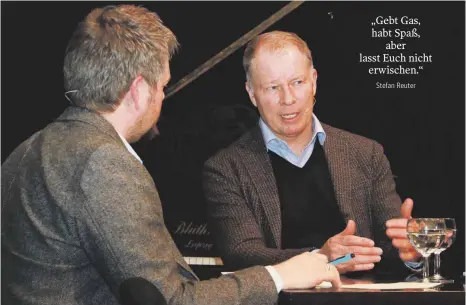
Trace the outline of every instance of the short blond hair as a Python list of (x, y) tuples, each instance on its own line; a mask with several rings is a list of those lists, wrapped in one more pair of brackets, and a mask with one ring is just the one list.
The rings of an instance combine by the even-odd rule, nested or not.
[(143, 76), (150, 86), (155, 85), (160, 79), (165, 68), (166, 62), (170, 60), (179, 45), (173, 32), (164, 25), (158, 15), (142, 7), (130, 5), (120, 5), (94, 9), (87, 16), (77, 27), (66, 49), (64, 65), (64, 82), (66, 91), (77, 91), (70, 96), (73, 103), (82, 107), (101, 112), (112, 112), (120, 103), (123, 96), (129, 89), (131, 82), (139, 75)]
[(297, 47), (299, 51), (307, 57), (310, 63), (311, 68), (313, 64), (312, 54), (306, 42), (302, 39), (295, 33), (280, 31), (272, 31), (257, 36), (248, 43), (245, 50), (243, 58), (243, 67), (245, 71), (247, 81), (250, 81), (251, 77), (251, 67), (252, 61), (257, 53), (258, 50), (264, 48), (270, 51), (280, 51), (287, 47), (291, 45)]

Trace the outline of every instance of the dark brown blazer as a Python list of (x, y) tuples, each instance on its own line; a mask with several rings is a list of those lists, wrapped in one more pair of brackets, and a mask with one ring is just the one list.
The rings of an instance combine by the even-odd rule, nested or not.
[[(281, 217), (279, 197), (273, 170), (259, 125), (257, 125), (229, 147), (222, 150), (206, 162), (203, 175), (203, 184), (209, 212), (209, 224), (216, 239), (216, 245), (226, 265), (231, 269), (236, 269), (259, 264), (264, 265), (277, 263), (310, 249), (281, 249)], [(374, 141), (327, 125), (322, 123), (326, 136), (323, 148), (327, 159), (339, 209), (345, 221), (354, 220), (357, 226), (357, 235), (374, 239), (376, 244), (384, 250), (384, 257), (394, 258), (398, 256), (385, 233), (385, 222), (389, 219), (400, 216), (401, 201), (395, 190), (395, 185), (389, 163), (383, 152), (382, 146)], [(318, 248), (323, 245), (310, 245)]]

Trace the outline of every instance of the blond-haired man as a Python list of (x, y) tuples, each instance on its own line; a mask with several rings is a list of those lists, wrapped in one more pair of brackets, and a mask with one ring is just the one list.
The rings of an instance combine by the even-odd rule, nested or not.
[(210, 223), (212, 231), (217, 238), (217, 246), (227, 266), (233, 270), (259, 264), (272, 264), (310, 250), (324, 254), (331, 260), (350, 253), (356, 254), (354, 258), (346, 263), (336, 265), (340, 273), (371, 270), (384, 257), (387, 262), (394, 258), (397, 264), (402, 261), (410, 262), (417, 260), (420, 256), (406, 239), (406, 219), (411, 216), (412, 200), (408, 198), (403, 205), (397, 193), (388, 161), (383, 152), (382, 146), (374, 141), (319, 122), (313, 111), (317, 89), (317, 72), (314, 66), (311, 52), (306, 43), (294, 33), (274, 31), (255, 37), (246, 47), (243, 63), (246, 74), (246, 89), (253, 104), (260, 113), (260, 122), (229, 147), (221, 151), (205, 163), (204, 182), (206, 197), (209, 204)]

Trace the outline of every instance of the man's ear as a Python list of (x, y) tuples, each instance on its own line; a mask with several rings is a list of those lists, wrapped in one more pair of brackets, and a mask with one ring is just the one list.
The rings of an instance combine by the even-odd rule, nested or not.
[(144, 78), (141, 76), (137, 76), (132, 82), (130, 86), (130, 93), (131, 99), (136, 110), (138, 110), (141, 106), (142, 101), (141, 100), (141, 94), (142, 86), (144, 83)]
[(313, 95), (315, 96), (317, 89), (317, 76), (318, 78), (317, 70), (313, 68), (312, 69), (311, 71), (312, 79)]
[(252, 89), (250, 84), (247, 80), (245, 83), (246, 92), (247, 90), (250, 99), (252, 103), (256, 108), (257, 106), (257, 105), (254, 95), (253, 89)]

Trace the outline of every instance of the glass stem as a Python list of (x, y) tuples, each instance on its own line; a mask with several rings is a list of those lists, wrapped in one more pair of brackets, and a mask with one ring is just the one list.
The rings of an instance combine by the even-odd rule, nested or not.
[(424, 260), (423, 273), (423, 279), (424, 281), (428, 281), (429, 275), (430, 274), (429, 271), (429, 256), (424, 256)]
[(435, 253), (434, 264), (434, 276), (439, 276), (440, 274), (440, 264), (441, 262), (440, 257), (440, 253)]

